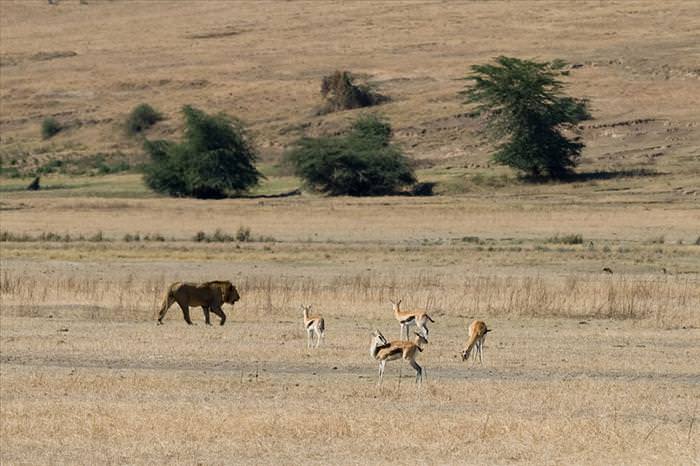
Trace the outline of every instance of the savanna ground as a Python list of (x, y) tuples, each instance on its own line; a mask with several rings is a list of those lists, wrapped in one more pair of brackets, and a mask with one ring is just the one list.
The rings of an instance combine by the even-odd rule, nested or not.
[[(438, 196), (361, 199), (303, 196), (271, 199), (234, 199), (213, 202), (159, 198), (143, 189), (138, 173), (103, 176), (56, 174), (42, 177), (43, 191), (26, 192), (27, 178), (0, 178), (0, 418), (1, 464), (149, 463), (222, 464), (376, 463), (423, 464), (697, 464), (699, 456), (700, 264), (698, 37), (700, 9), (696, 2), (514, 2), (424, 3), (82, 2), (65, 0), (53, 8), (42, 2), (0, 2), (1, 159), (20, 173), (60, 159), (84, 168), (98, 155), (143, 161), (140, 144), (124, 135), (121, 120), (134, 105), (147, 101), (170, 116), (147, 136), (176, 137), (180, 127), (178, 108), (187, 103), (244, 117), (258, 139), (267, 179), (257, 193), (289, 191), (300, 183), (277, 165), (280, 153), (303, 130), (317, 133), (341, 129), (357, 112), (315, 116), (320, 77), (341, 66), (367, 75), (393, 101), (381, 107), (396, 129), (397, 139), (417, 163), (420, 181), (436, 181)], [(575, 183), (527, 185), (487, 162), (488, 145), (473, 131), (479, 127), (456, 97), (468, 66), (499, 54), (564, 59), (583, 66), (571, 69), (571, 94), (590, 97), (596, 119), (581, 126), (587, 148)], [(391, 338), (399, 335), (389, 301), (401, 296), (407, 307), (426, 307), (435, 320), (428, 345), (418, 359), (428, 376), (419, 390), (408, 365), (390, 362), (382, 389), (376, 386), (377, 364), (369, 358), (369, 332), (377, 327)], [(210, 279), (233, 279), (242, 295), (225, 326), (205, 327), (200, 310), (192, 311), (197, 326), (187, 327), (175, 305), (160, 328), (154, 318), (168, 282)], [(483, 366), (458, 359), (470, 320), (479, 317), (490, 325)], [(327, 340), (319, 350), (307, 351), (298, 305), (308, 302), (327, 319)], [(68, 128), (47, 142), (40, 139), (39, 126), (45, 115), (59, 118)]]

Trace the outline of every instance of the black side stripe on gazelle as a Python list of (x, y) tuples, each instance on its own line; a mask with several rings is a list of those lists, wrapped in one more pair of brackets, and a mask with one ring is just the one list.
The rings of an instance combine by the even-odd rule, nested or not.
[(415, 320), (415, 316), (411, 316), (406, 319), (401, 321), (399, 322), (401, 323), (407, 323)]
[(311, 327), (314, 324), (315, 320), (310, 320), (306, 325), (307, 328)]

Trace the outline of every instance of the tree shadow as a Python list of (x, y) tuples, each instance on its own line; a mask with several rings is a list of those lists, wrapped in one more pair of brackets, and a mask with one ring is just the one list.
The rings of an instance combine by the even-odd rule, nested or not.
[(641, 169), (608, 170), (591, 172), (573, 173), (564, 176), (561, 181), (568, 182), (576, 182), (599, 181), (621, 178), (632, 177), (655, 177), (664, 175), (665, 174), (653, 170), (641, 168)]
[(620, 178), (633, 177), (655, 177), (667, 174), (653, 170), (640, 168), (638, 169), (607, 170), (588, 172), (574, 172), (565, 174), (555, 178), (540, 176), (540, 177), (524, 175), (518, 178), (526, 183), (543, 184), (554, 182), (570, 183), (577, 182), (602, 181)]

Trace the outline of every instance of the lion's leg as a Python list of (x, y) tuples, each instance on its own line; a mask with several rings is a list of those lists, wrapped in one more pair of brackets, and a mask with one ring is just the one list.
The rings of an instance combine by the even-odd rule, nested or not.
[(211, 325), (210, 318), (210, 309), (207, 305), (205, 305), (203, 306), (202, 307), (204, 313), (205, 321), (206, 326), (207, 325)]
[(222, 309), (219, 307), (220, 308), (215, 307), (211, 307), (211, 312), (215, 313), (220, 319), (220, 325), (224, 325), (224, 324), (226, 320), (226, 316)]
[(184, 320), (190, 325), (194, 325), (193, 324), (190, 317), (189, 311), (189, 307), (188, 305), (178, 301), (178, 305), (182, 308)]

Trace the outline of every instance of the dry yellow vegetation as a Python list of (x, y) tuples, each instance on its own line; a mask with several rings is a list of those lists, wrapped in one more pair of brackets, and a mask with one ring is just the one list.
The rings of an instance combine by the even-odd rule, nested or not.
[[(159, 198), (145, 191), (137, 174), (84, 177), (57, 175), (42, 177), (42, 191), (26, 192), (27, 179), (0, 179), (0, 464), (384, 464), (697, 464), (700, 457), (700, 372), (700, 196), (698, 40), (700, 8), (697, 2), (203, 2), (62, 0), (58, 3), (0, 1), (0, 155), (4, 166), (36, 167), (51, 159), (81, 159), (99, 153), (142, 160), (139, 142), (124, 135), (122, 120), (134, 106), (145, 101), (167, 115), (147, 136), (177, 138), (182, 104), (231, 113), (251, 123), (268, 170), (297, 135), (337, 131), (358, 114), (354, 111), (318, 116), (320, 77), (338, 68), (360, 73), (393, 99), (379, 108), (392, 121), (398, 141), (418, 164), (420, 181), (437, 181), (442, 195), (430, 197), (326, 198), (305, 194), (288, 198), (209, 201)], [(500, 54), (571, 61), (570, 94), (591, 99), (595, 119), (582, 125), (587, 146), (577, 182), (528, 185), (514, 180), (507, 170), (488, 166), (488, 146), (456, 97), (469, 66)], [(430, 342), (417, 359), (428, 375), (419, 391), (409, 366), (390, 362), (382, 389), (377, 387), (377, 364), (369, 355), (370, 332), (376, 328), (392, 339), (400, 334), (389, 299), (431, 311)], [(186, 326), (178, 309), (171, 309), (162, 328), (154, 323), (167, 283), (213, 279), (232, 279), (242, 296), (223, 327), (205, 327), (200, 309), (191, 310), (196, 326)], [(483, 365), (460, 361), (468, 323), (478, 317), (489, 326)], [(299, 304), (310, 304), (326, 319), (326, 338), (319, 350), (307, 351)], [(49, 115), (69, 126), (49, 141), (41, 141), (40, 124)], [(299, 183), (273, 170), (262, 192), (283, 191)]]

